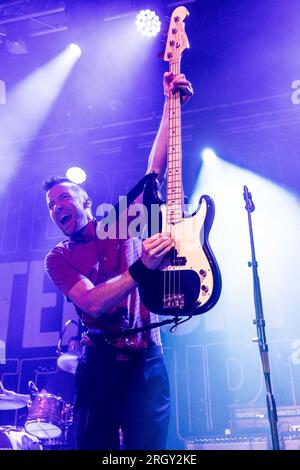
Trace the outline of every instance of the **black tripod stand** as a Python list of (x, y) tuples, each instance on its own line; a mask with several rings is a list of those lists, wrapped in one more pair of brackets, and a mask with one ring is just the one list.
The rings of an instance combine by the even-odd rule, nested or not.
[(265, 326), (259, 277), (257, 268), (258, 264), (256, 260), (253, 234), (251, 214), (255, 209), (251, 194), (248, 189), (245, 185), (243, 194), (246, 205), (245, 208), (248, 214), (249, 233), (250, 237), (251, 253), (252, 260), (247, 265), (252, 268), (253, 278), (253, 289), (256, 319), (252, 321), (256, 325), (257, 331), (257, 340), (259, 347), (267, 393), (266, 400), (272, 440), (272, 446), (273, 450), (279, 450), (279, 442), (277, 424), (278, 419), (277, 416), (276, 403), (272, 391), (270, 372), (270, 368), (268, 350), (268, 346), (266, 341)]

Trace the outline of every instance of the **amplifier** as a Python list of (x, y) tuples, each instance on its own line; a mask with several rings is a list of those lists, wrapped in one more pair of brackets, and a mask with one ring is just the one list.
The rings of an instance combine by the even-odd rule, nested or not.
[(300, 432), (282, 432), (284, 433), (280, 433), (279, 437), (280, 441), (280, 448), (283, 450), (300, 450)]
[(217, 436), (203, 437), (191, 440), (185, 441), (185, 449), (188, 450), (268, 450), (268, 443), (266, 435), (237, 435), (233, 436)]
[[(266, 407), (257, 408), (259, 407), (237, 407), (235, 406), (231, 408), (231, 419), (230, 426), (233, 431), (240, 431), (252, 429), (264, 429), (269, 428), (269, 423), (267, 411)], [(278, 423), (278, 432), (296, 431), (300, 430), (300, 406), (290, 406), (286, 407), (277, 407)]]

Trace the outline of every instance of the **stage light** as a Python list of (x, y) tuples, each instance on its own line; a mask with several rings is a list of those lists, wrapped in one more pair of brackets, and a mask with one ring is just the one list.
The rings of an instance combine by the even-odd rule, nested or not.
[[(22, 161), (22, 156), (26, 154), (32, 138), (37, 135), (52, 108), (66, 81), (77, 59), (64, 48), (59, 54), (46, 63), (35, 69), (14, 86), (7, 94), (5, 107), (1, 107), (0, 144), (1, 148), (0, 157), (0, 165), (1, 169), (0, 178), (0, 194), (4, 192), (11, 178), (18, 171), (19, 165)], [(1, 102), (3, 101), (3, 82), (0, 86)]]
[(8, 52), (15, 55), (22, 55), (27, 54), (29, 53), (27, 45), (24, 40), (19, 38), (20, 39), (16, 39), (12, 40), (8, 39), (5, 41), (5, 45)]
[(201, 153), (202, 159), (204, 162), (209, 163), (215, 162), (218, 157), (214, 150), (211, 148), (204, 148)]
[[(248, 267), (249, 253), (249, 233), (242, 186), (247, 185), (252, 195), (256, 209), (253, 216), (255, 244), (259, 250), (259, 270), (263, 280), (264, 310), (272, 313), (268, 320), (271, 329), (284, 328), (289, 315), (294, 315), (297, 292), (296, 281), (300, 256), (298, 236), (300, 228), (300, 199), (296, 194), (244, 168), (239, 167), (220, 158), (216, 158), (213, 164), (206, 162), (202, 165), (192, 198), (191, 213), (197, 206), (201, 194), (209, 194), (215, 202), (215, 216), (209, 237), (212, 248), (220, 266), (223, 279), (223, 290), (220, 300), (214, 309), (213, 315), (206, 318), (204, 323), (207, 330), (225, 330), (228, 326), (229, 317), (234, 322), (235, 330), (241, 341), (245, 332), (245, 317), (250, 319), (253, 314), (253, 304), (251, 280), (251, 273)], [(286, 283), (289, 287), (289, 299), (281, 289), (282, 278), (277, 274), (283, 266), (289, 266)], [(274, 217), (274, 211), (281, 216)], [(235, 285), (231, 282), (235, 276)], [(289, 227), (285, 231), (281, 227)], [(274, 297), (274, 292), (279, 293)], [(292, 325), (291, 319), (288, 325)]]
[(145, 9), (147, 10), (141, 10), (138, 14), (136, 18), (136, 24), (137, 28), (141, 33), (143, 35), (147, 37), (152, 37), (157, 35), (161, 28), (161, 23), (158, 15), (153, 11), (149, 9)]
[(70, 43), (67, 47), (67, 48), (71, 55), (75, 58), (79, 58), (81, 55), (81, 50), (80, 46), (74, 43)]
[(86, 179), (86, 174), (84, 170), (79, 167), (71, 167), (66, 171), (66, 175), (68, 179), (77, 184), (79, 184), (83, 183)]

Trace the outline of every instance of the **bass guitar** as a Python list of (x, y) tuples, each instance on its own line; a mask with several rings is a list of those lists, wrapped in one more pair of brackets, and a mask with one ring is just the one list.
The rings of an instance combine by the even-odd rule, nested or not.
[[(160, 206), (161, 215), (160, 232), (170, 232), (175, 242), (175, 247), (169, 253), (163, 266), (158, 269), (150, 270), (144, 282), (140, 284), (139, 289), (142, 302), (150, 311), (162, 315), (194, 315), (201, 314), (211, 309), (217, 302), (220, 296), (222, 284), (220, 270), (209, 243), (208, 238), (214, 217), (214, 203), (211, 197), (206, 195), (201, 196), (197, 210), (191, 215), (187, 216), (183, 209), (182, 176), (181, 113), (180, 92), (170, 93), (169, 100), (169, 123), (167, 169), (166, 203)], [(164, 60), (169, 62), (169, 70), (175, 75), (180, 74), (180, 64), (182, 53), (189, 45), (185, 31), (184, 22), (188, 14), (187, 9), (182, 6), (175, 9), (172, 14), (164, 56)], [(158, 201), (158, 195), (157, 188), (148, 188), (144, 191), (144, 204), (149, 207)]]

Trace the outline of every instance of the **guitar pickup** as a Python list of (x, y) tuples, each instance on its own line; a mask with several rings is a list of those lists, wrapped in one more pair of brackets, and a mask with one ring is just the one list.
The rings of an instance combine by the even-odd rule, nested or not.
[(171, 257), (170, 262), (171, 266), (185, 266), (187, 263), (187, 261), (186, 257), (177, 257), (173, 259)]

